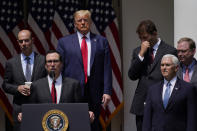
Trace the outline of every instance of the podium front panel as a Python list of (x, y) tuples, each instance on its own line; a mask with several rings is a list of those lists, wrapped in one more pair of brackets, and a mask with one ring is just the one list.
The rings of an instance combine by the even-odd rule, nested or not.
[(61, 110), (67, 116), (69, 124), (67, 131), (90, 131), (90, 122), (88, 110), (88, 104), (86, 103), (67, 103), (63, 104), (26, 104), (22, 105), (22, 110), (23, 116), (21, 126), (21, 131), (43, 131), (42, 122), (44, 116), (48, 111), (56, 109), (57, 110)]

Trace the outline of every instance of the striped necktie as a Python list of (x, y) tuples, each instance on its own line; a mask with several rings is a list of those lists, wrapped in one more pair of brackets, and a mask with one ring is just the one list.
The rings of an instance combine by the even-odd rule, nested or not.
[(163, 104), (166, 109), (170, 96), (170, 89), (171, 83), (169, 81), (166, 86), (166, 89), (164, 95)]
[(26, 64), (26, 69), (25, 76), (27, 81), (31, 81), (31, 70), (30, 57), (26, 57), (25, 60), (27, 61)]

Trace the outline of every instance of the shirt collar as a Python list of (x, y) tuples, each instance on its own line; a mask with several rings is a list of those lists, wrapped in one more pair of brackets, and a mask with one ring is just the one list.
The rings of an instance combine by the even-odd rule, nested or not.
[[(196, 63), (197, 62), (193, 59), (192, 63), (188, 66), (188, 69), (191, 70)], [(185, 69), (186, 71), (186, 66), (183, 64), (181, 64), (184, 71)]]
[[(55, 81), (56, 84), (58, 84), (62, 82), (62, 76), (61, 73)], [(48, 75), (49, 82), (50, 80), (52, 83), (53, 79)]]
[[(30, 59), (30, 61), (34, 59), (34, 52), (33, 52), (28, 56)], [(25, 56), (22, 52), (21, 55), (23, 59), (24, 61), (27, 56)]]
[(164, 77), (164, 83), (166, 86), (168, 82), (170, 82), (172, 86), (173, 87), (174, 87), (177, 79), (177, 76), (174, 77), (174, 78), (169, 81), (167, 81)]
[(158, 38), (158, 41), (153, 47), (154, 50), (157, 50), (161, 42), (161, 40), (162, 39)]
[[(81, 38), (81, 40), (84, 35), (82, 34), (78, 31), (77, 32), (78, 38)], [(90, 39), (90, 32), (89, 32), (85, 35), (87, 39)]]

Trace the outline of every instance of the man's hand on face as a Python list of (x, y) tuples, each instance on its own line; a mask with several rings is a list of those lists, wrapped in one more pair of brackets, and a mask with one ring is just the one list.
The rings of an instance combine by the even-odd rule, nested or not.
[(152, 47), (150, 46), (150, 42), (146, 41), (143, 41), (141, 44), (141, 49), (139, 55), (142, 57), (144, 57), (144, 54), (147, 52), (148, 48)]

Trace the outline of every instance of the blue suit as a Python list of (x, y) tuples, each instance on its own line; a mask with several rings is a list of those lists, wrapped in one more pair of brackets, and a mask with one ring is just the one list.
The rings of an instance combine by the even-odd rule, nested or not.
[(143, 127), (143, 131), (196, 131), (196, 116), (196, 110), (197, 112), (196, 103), (195, 90), (193, 86), (190, 84), (183, 81), (184, 80), (177, 79), (176, 83), (169, 100), (168, 104), (166, 108), (164, 108), (163, 103), (162, 97), (163, 85), (163, 81), (160, 82), (149, 88), (146, 102), (144, 112)]
[(90, 32), (91, 49), (90, 64), (90, 75), (88, 78), (88, 87), (85, 84), (85, 79), (83, 63), (80, 46), (78, 38), (77, 33), (71, 35), (63, 37), (64, 38), (59, 39), (58, 43), (57, 50), (62, 56), (64, 60), (64, 62), (63, 75), (66, 77), (70, 77), (76, 79), (81, 82), (80, 83), (81, 87), (84, 91), (84, 88), (88, 88), (88, 97), (89, 110), (94, 112), (97, 118), (98, 117), (100, 112), (100, 108), (103, 94), (107, 94), (111, 95), (112, 89), (112, 72), (110, 58), (109, 45), (107, 39), (99, 35), (94, 34)]

